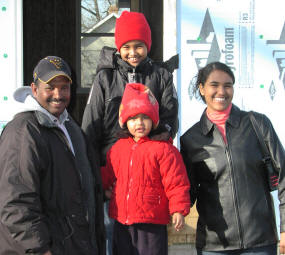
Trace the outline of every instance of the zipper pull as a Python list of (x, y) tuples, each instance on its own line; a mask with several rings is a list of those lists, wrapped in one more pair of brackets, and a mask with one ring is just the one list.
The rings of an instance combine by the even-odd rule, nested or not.
[(132, 69), (132, 72), (128, 72), (128, 82), (131, 83), (136, 83), (136, 76), (135, 69)]

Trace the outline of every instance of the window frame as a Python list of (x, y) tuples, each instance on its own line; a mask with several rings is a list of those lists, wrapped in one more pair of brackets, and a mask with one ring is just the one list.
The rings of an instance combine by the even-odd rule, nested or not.
[(77, 1), (76, 22), (76, 86), (76, 93), (81, 94), (89, 94), (90, 88), (88, 87), (82, 87), (81, 84), (81, 38), (84, 37), (114, 37), (114, 33), (96, 33), (92, 32), (90, 33), (86, 33), (81, 31), (81, 9), (82, 11), (81, 4), (81, 0)]

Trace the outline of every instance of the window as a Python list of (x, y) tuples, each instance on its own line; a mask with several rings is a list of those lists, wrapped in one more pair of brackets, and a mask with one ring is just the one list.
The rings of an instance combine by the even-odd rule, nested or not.
[(95, 76), (100, 52), (103, 46), (115, 47), (114, 35), (115, 23), (120, 14), (124, 10), (130, 10), (127, 6), (126, 1), (114, 0), (81, 0), (81, 12), (80, 16), (81, 18), (80, 41), (80, 79), (78, 76), (80, 86), (79, 90), (88, 90), (91, 86)]

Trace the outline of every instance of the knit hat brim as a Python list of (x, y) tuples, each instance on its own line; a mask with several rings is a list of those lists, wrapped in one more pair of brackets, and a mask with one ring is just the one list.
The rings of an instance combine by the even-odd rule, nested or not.
[(120, 48), (126, 43), (130, 41), (136, 40), (141, 41), (146, 45), (148, 51), (150, 51), (152, 41), (151, 38), (151, 31), (148, 23), (145, 17), (142, 13), (124, 11), (121, 15), (116, 21), (115, 30), (115, 43), (117, 47), (118, 51), (120, 51)]
[(119, 111), (119, 123), (122, 128), (130, 117), (133, 117), (139, 114), (144, 114), (148, 116), (152, 120), (153, 124), (153, 128), (157, 128), (159, 121), (159, 106), (157, 101), (150, 89), (146, 86), (140, 83), (130, 83), (126, 85), (126, 87), (122, 99)]

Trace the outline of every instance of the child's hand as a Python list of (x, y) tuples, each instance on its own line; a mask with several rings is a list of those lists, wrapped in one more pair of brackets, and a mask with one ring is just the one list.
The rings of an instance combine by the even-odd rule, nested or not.
[(184, 216), (180, 213), (177, 212), (173, 214), (172, 219), (172, 224), (173, 224), (175, 229), (177, 230), (175, 231), (180, 231), (184, 226)]

